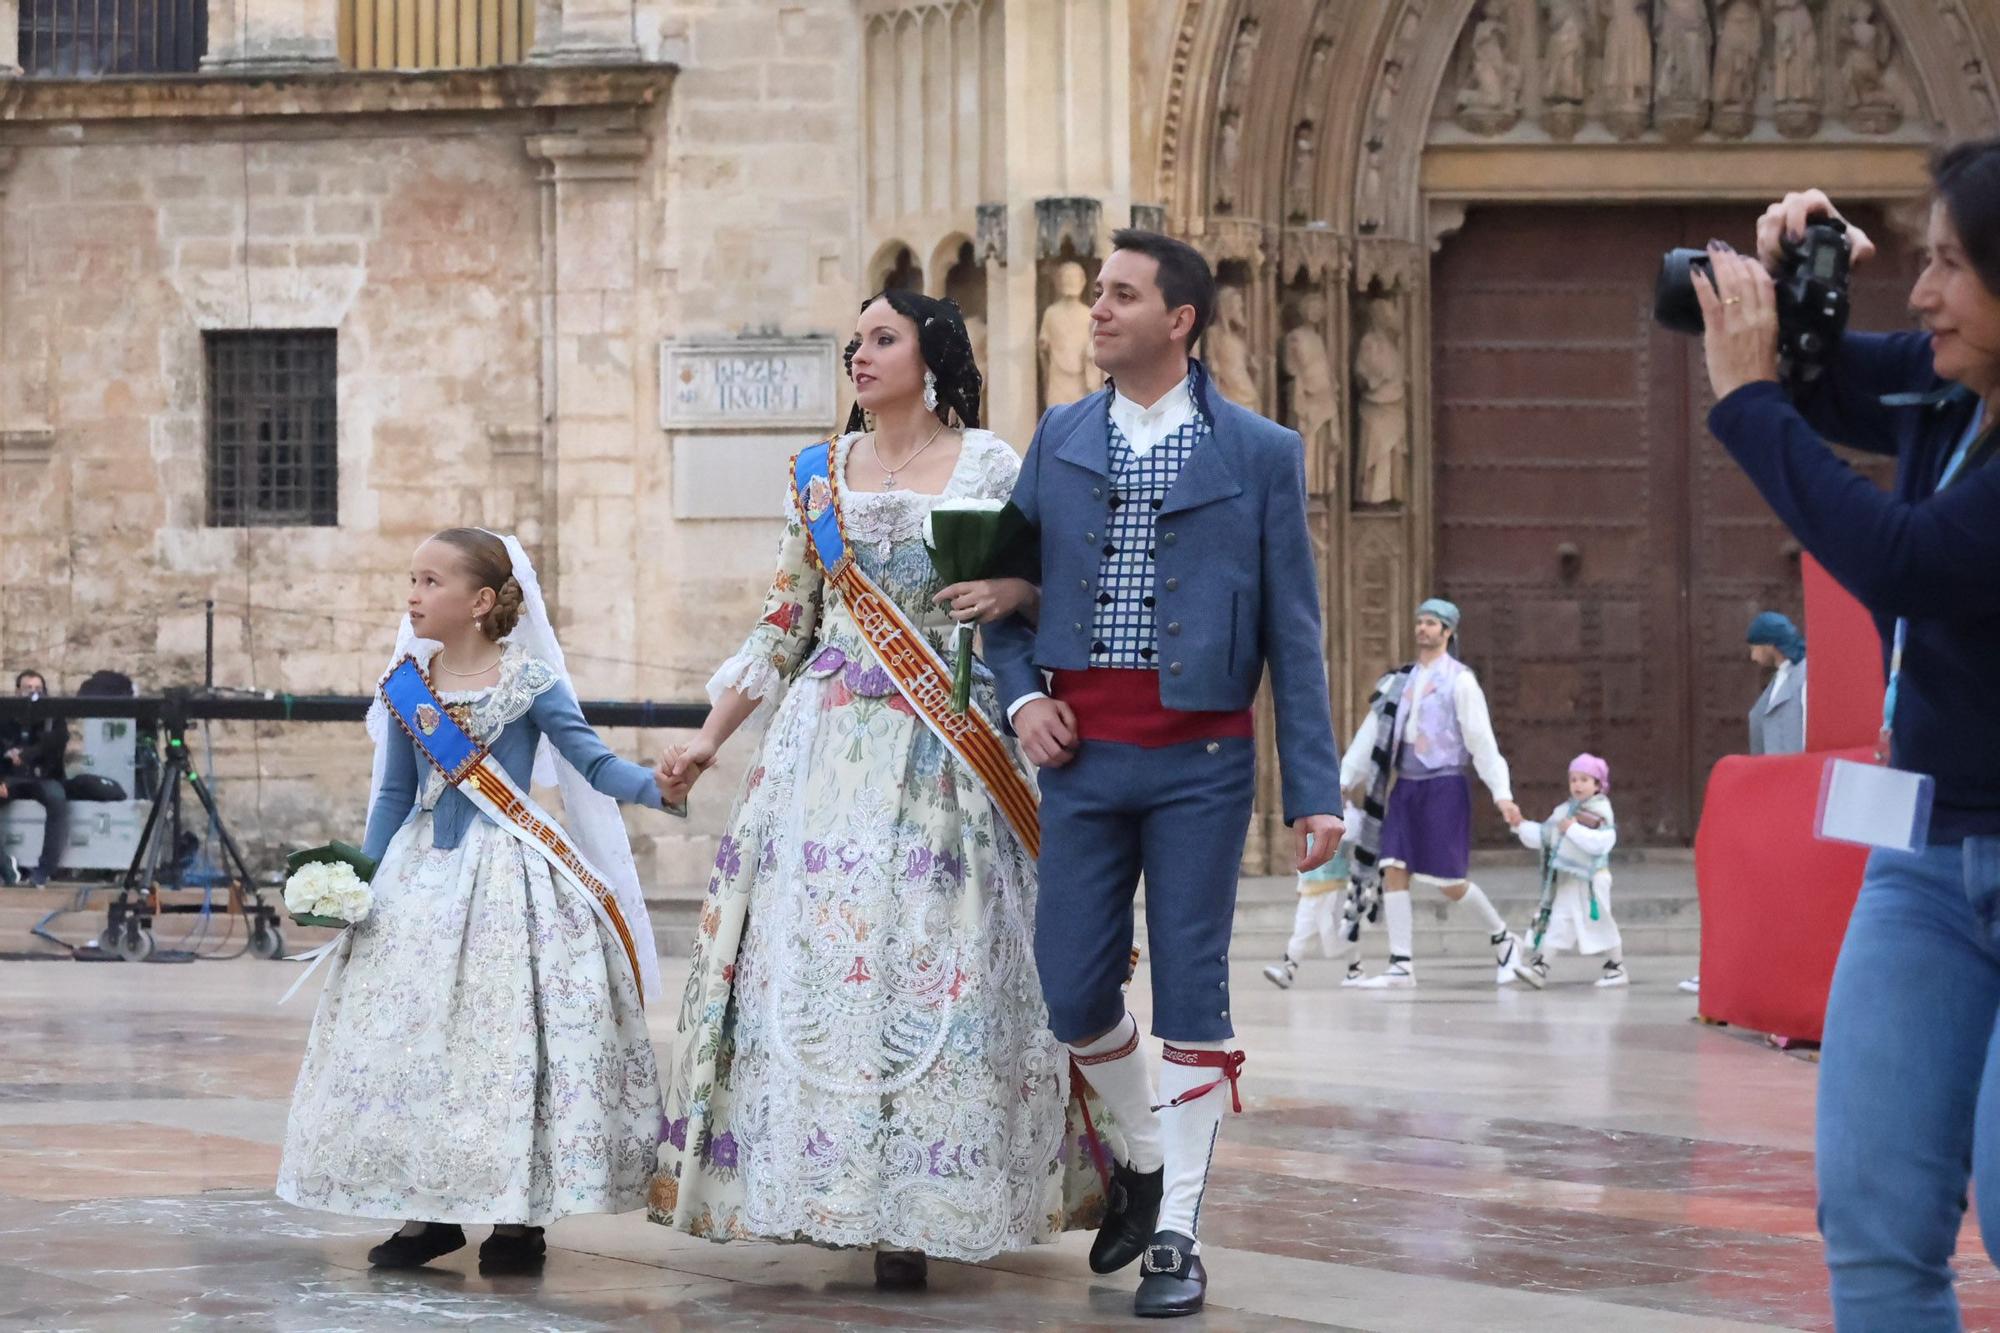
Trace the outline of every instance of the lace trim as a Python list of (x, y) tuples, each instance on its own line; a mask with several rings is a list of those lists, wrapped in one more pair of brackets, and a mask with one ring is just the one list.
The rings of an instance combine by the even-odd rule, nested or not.
[(753, 699), (767, 700), (782, 691), (784, 679), (778, 668), (768, 657), (745, 652), (733, 656), (721, 665), (707, 683), (706, 692), (712, 705), (719, 703), (724, 692), (733, 688)]
[[(851, 541), (886, 545), (921, 538), (926, 517), (940, 500), (973, 497), (1003, 497), (1010, 494), (1019, 470), (1019, 459), (1010, 446), (988, 431), (966, 431), (961, 458), (944, 490), (936, 495), (905, 491), (859, 492), (842, 487), (846, 531)], [(847, 436), (840, 441), (838, 463), (844, 476), (848, 454), (858, 436)]]
[[(535, 699), (559, 682), (554, 669), (511, 639), (504, 645), (497, 684), (484, 689), (471, 691), (437, 691), (444, 702), (470, 704), (471, 713), (468, 733), (482, 745), (491, 746), (509, 725), (529, 713)], [(447, 788), (443, 775), (433, 766), (429, 766), (419, 801), (420, 808), (433, 811)], [(418, 661), (427, 668), (438, 646), (434, 644), (418, 650)]]

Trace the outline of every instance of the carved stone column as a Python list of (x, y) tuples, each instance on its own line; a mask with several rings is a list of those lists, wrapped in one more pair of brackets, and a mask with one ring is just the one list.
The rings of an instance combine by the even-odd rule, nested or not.
[(642, 57), (636, 42), (633, 0), (537, 0), (535, 39), (529, 58), (533, 63), (602, 64), (637, 63)]
[(541, 169), (541, 317), (544, 504), (539, 561), (557, 627), (589, 626), (592, 658), (587, 674), (593, 689), (613, 694), (635, 690), (637, 651), (637, 603), (629, 591), (640, 552), (638, 443), (646, 427), (637, 414), (636, 380), (646, 354), (636, 317), (642, 194), (640, 171), (651, 142), (641, 133), (619, 130), (532, 135), (526, 149)]
[(290, 72), (338, 67), (339, 61), (337, 41), (337, 4), (332, 0), (261, 0), (248, 6), (236, 0), (208, 0), (208, 48), (201, 67), (222, 72)]

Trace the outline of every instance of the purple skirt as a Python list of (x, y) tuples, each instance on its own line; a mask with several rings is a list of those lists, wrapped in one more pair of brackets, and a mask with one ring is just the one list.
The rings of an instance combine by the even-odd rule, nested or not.
[(1463, 773), (1417, 781), (1400, 780), (1392, 787), (1383, 823), (1381, 859), (1402, 862), (1411, 872), (1448, 881), (1464, 880), (1468, 872), (1471, 834), (1471, 785)]

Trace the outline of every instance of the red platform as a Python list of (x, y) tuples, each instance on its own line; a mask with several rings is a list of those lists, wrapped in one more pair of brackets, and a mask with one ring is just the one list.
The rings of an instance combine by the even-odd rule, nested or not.
[(1807, 753), (1787, 756), (1729, 756), (1717, 763), (1708, 782), (1696, 843), (1696, 870), (1702, 917), (1700, 1013), (1707, 1018), (1791, 1039), (1819, 1041), (1834, 965), (1865, 867), (1866, 849), (1818, 840), (1812, 832), (1822, 772), (1831, 757), (1871, 758), (1880, 717), (1883, 682), (1878, 634), (1868, 613), (1808, 556), (1803, 561), (1809, 663)]

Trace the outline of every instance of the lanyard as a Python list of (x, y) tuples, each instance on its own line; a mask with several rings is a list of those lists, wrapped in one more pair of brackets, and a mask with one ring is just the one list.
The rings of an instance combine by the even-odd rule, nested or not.
[[(1885, 690), (1883, 723), (1878, 743), (1877, 758), (1886, 764), (1889, 758), (1892, 729), (1909, 623), (1907, 617), (1899, 617), (1894, 628), (1887, 684)], [(1985, 408), (1983, 402), (1976, 411), (1972, 421), (1942, 473), (1933, 494), (1939, 493), (1954, 481), (1968, 459), (1975, 444), (1983, 435)]]

